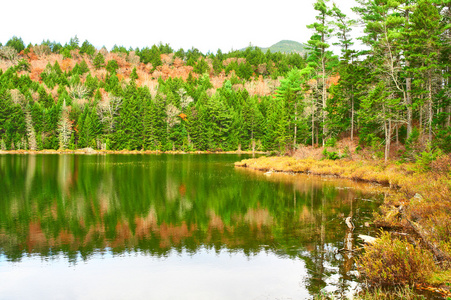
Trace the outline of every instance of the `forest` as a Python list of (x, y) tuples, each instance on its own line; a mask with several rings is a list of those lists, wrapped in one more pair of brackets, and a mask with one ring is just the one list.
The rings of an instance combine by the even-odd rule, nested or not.
[[(306, 53), (273, 53), (251, 46), (243, 50), (202, 54), (197, 48), (173, 50), (167, 43), (138, 49), (115, 46), (109, 51), (105, 48), (97, 49), (88, 41), (80, 42), (76, 36), (64, 45), (47, 40), (39, 44), (26, 44), (16, 35), (0, 46), (0, 150), (80, 149), (89, 147), (100, 150), (222, 151), (246, 150), (286, 152), (306, 145), (319, 146), (330, 145), (344, 137), (358, 140), (361, 148), (369, 148), (386, 160), (392, 155), (394, 145), (404, 147), (406, 158), (420, 147), (451, 153), (450, 50), (451, 31), (449, 23), (451, 2), (443, 0), (407, 0), (399, 1), (377, 0), (358, 0), (353, 10), (359, 19), (353, 20), (341, 11), (339, 7), (325, 0), (317, 0), (314, 4), (316, 22), (301, 30), (311, 30)], [(351, 31), (363, 27), (363, 33), (357, 38)]]

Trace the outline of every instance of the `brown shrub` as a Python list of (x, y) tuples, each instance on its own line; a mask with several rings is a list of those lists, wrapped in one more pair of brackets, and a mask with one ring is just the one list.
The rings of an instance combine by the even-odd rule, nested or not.
[(435, 160), (431, 162), (431, 171), (436, 173), (445, 174), (450, 173), (451, 171), (451, 154), (447, 154), (449, 155), (443, 155), (439, 157)]
[(415, 246), (404, 240), (393, 238), (390, 234), (385, 232), (381, 236), (374, 244), (365, 246), (365, 252), (357, 261), (357, 265), (360, 271), (366, 278), (369, 283), (374, 286), (394, 285), (403, 284), (411, 284), (425, 281), (431, 273), (434, 265), (433, 255), (428, 251)]

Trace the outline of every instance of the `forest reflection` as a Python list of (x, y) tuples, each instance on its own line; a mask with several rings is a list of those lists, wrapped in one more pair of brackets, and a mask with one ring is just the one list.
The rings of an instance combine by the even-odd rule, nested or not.
[[(174, 252), (196, 253), (200, 249), (210, 249), (218, 252), (243, 253), (250, 257), (262, 252), (270, 252), (282, 257), (304, 260), (309, 273), (305, 280), (311, 292), (317, 291), (334, 279), (343, 291), (354, 278), (352, 257), (335, 253), (337, 249), (346, 247), (346, 242), (352, 241), (352, 234), (368, 233), (371, 229), (362, 226), (379, 203), (380, 191), (367, 185), (334, 179), (304, 175), (272, 174), (268, 176), (258, 172), (234, 168), (233, 162), (243, 158), (235, 155), (1, 155), (0, 159), (0, 251), (10, 261), (20, 261), (24, 256), (35, 254), (48, 258), (62, 253), (74, 264), (78, 259), (88, 260), (101, 251), (110, 251), (114, 254), (137, 252), (162, 258)], [(349, 232), (342, 219), (351, 215), (357, 226), (355, 233)]]

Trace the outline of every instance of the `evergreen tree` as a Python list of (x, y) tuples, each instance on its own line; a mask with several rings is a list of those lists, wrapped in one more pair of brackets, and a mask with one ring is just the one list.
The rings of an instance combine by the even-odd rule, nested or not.
[(93, 64), (96, 70), (98, 70), (103, 67), (105, 63), (105, 59), (101, 52), (98, 52), (93, 61)]
[(293, 69), (288, 73), (286, 78), (281, 80), (281, 84), (276, 93), (276, 99), (285, 103), (285, 109), (288, 116), (288, 126), (287, 131), (292, 134), (293, 147), (296, 147), (297, 143), (297, 131), (300, 124), (301, 114), (303, 111), (303, 103), (302, 86), (301, 73), (298, 69)]
[(415, 78), (413, 82), (419, 102), (424, 102), (425, 108), (424, 110), (427, 117), (427, 135), (430, 143), (432, 140), (433, 134), (432, 129), (434, 112), (433, 95), (435, 78), (440, 70), (439, 53), (441, 46), (440, 37), (444, 30), (441, 25), (441, 18), (438, 9), (432, 4), (430, 0), (420, 0), (417, 5), (410, 18), (410, 24), (408, 36), (410, 43), (407, 53), (412, 64), (410, 70)]
[(130, 83), (124, 92), (124, 99), (119, 116), (114, 139), (114, 143), (115, 149), (122, 149), (135, 150), (142, 149), (143, 144), (141, 135), (143, 130), (142, 113), (142, 106), (141, 108), (142, 99), (140, 99), (136, 89), (136, 85)]
[(82, 54), (85, 53), (89, 55), (89, 56), (93, 56), (95, 54), (96, 50), (94, 46), (86, 40), (85, 40), (82, 45), (80, 49), (80, 53)]
[(116, 74), (116, 71), (119, 67), (117, 61), (113, 59), (114, 60), (109, 60), (106, 66), (106, 70), (110, 73), (110, 75)]
[(13, 36), (10, 40), (9, 39), (5, 45), (13, 48), (19, 53), (26, 48), (22, 39), (22, 38), (15, 36)]
[[(327, 85), (326, 81), (327, 77), (326, 68), (327, 70), (327, 64), (330, 59), (330, 54), (326, 52), (330, 45), (327, 41), (331, 37), (333, 30), (329, 25), (329, 19), (333, 12), (327, 6), (328, 0), (317, 0), (314, 4), (314, 9), (318, 12), (316, 18), (317, 22), (316, 22), (306, 27), (313, 30), (313, 34), (308, 42), (310, 46), (309, 61), (309, 65), (317, 70), (318, 75), (316, 80), (320, 80), (322, 87), (322, 91), (321, 96), (322, 100), (322, 113), (323, 135), (325, 138), (327, 135), (326, 116), (327, 92)], [(323, 137), (323, 146), (325, 140)]]

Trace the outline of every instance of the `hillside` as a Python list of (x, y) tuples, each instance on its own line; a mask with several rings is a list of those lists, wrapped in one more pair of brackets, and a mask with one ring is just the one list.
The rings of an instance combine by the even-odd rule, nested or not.
[[(264, 151), (281, 149), (280, 136), (284, 136), (283, 143), (292, 135), (292, 128), (278, 133), (278, 123), (287, 119), (280, 118), (288, 114), (284, 106), (278, 106), (280, 99), (274, 96), (281, 84), (280, 78), (285, 77), (293, 68), (302, 69), (306, 65), (300, 54), (263, 53), (257, 49), (241, 52), (223, 53), (217, 56), (206, 56), (193, 50), (174, 52), (167, 44), (129, 51), (122, 47), (115, 47), (110, 51), (96, 48), (86, 41), (80, 47), (77, 42), (63, 46), (57, 43), (46, 43), (26, 46), (16, 37), (17, 47), (5, 46), (0, 48), (0, 150), (36, 150), (77, 149), (92, 148), (96, 150), (137, 150), (182, 151), (207, 150), (222, 151), (247, 150)], [(298, 129), (297, 136), (298, 140), (307, 138), (309, 131), (302, 136)]]
[(277, 52), (286, 53), (305, 53), (307, 52), (306, 47), (306, 45), (295, 41), (287, 40), (283, 40), (273, 45), (268, 48), (261, 48), (265, 53), (268, 49), (273, 53)]

